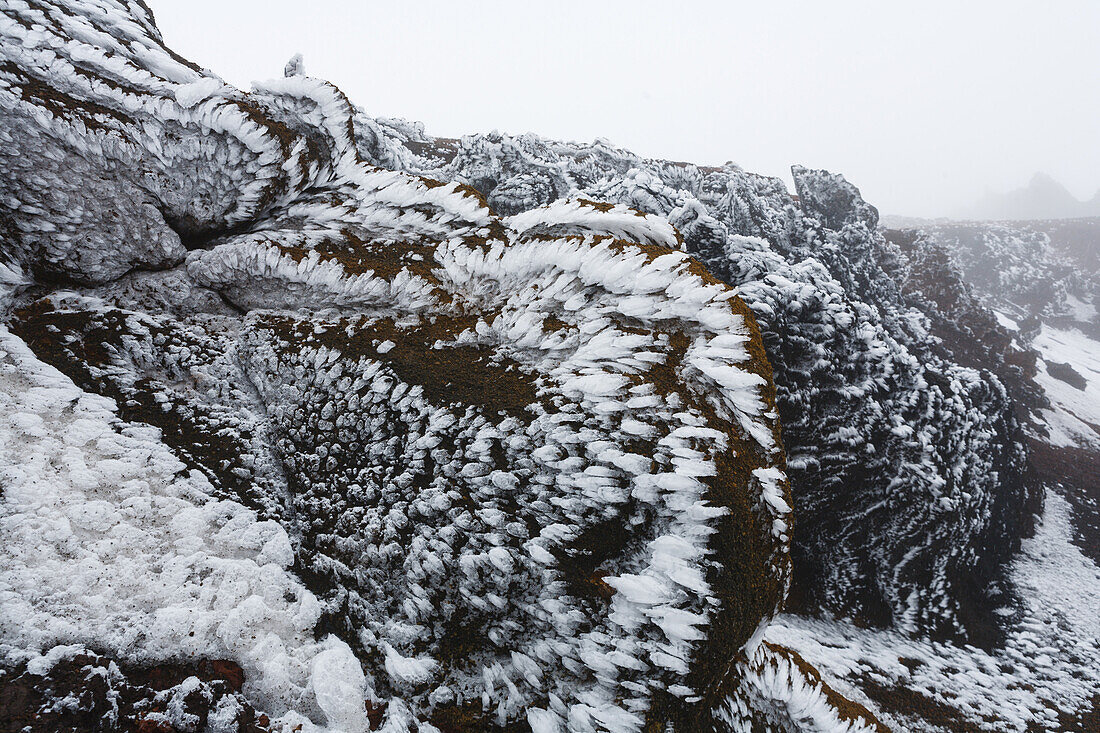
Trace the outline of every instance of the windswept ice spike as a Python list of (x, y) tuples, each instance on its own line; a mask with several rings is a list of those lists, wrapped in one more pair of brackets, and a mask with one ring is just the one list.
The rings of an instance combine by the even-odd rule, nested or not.
[[(708, 730), (737, 686), (735, 661), (755, 652), (760, 630), (777, 613), (789, 583), (790, 504), (771, 373), (752, 314), (730, 290), (679, 249), (683, 240), (667, 219), (583, 198), (503, 220), (473, 188), (369, 165), (348, 98), (292, 61), (284, 76), (243, 93), (168, 51), (142, 5), (74, 2), (8, 3), (0, 17), (0, 211), (3, 227), (0, 284), (5, 323), (0, 392), (15, 411), (0, 417), (0, 435), (28, 432), (59, 459), (16, 455), (0, 505), (1, 663), (33, 678), (120, 660), (129, 675), (184, 655), (196, 657), (217, 710), (202, 709), (182, 680), (162, 695), (183, 701), (154, 720), (175, 727), (204, 715), (229, 725), (318, 726), (333, 730), (495, 730), (525, 724), (538, 731)], [(66, 519), (42, 531), (34, 486), (49, 486)], [(32, 534), (38, 564), (23, 562)]]
[[(1027, 453), (1014, 412), (1014, 399), (1035, 400), (1034, 357), (1006, 346), (1012, 339), (969, 293), (944, 252), (932, 257), (925, 242), (901, 246), (877, 230), (878, 214), (841, 175), (795, 167), (795, 196), (780, 179), (753, 174), (732, 163), (712, 166), (648, 159), (599, 140), (591, 144), (550, 140), (536, 135), (472, 134), (459, 139), (433, 138), (420, 123), (370, 116), (362, 110), (355, 116), (363, 158), (393, 168), (477, 187), (524, 240), (567, 234), (631, 239), (679, 249), (733, 290), (755, 316), (773, 368), (794, 499), (795, 610), (801, 613), (841, 614), (966, 643), (996, 635), (999, 584), (991, 582), (1012, 555), (1015, 537), (1025, 535), (1041, 496), (1028, 474)], [(696, 345), (688, 356), (698, 380), (746, 397), (728, 410), (750, 434), (767, 405), (753, 401), (753, 375), (714, 362)], [(1043, 289), (1049, 267), (1016, 266), (1022, 252), (1000, 254), (1029, 288)], [(644, 274), (618, 306), (624, 313), (641, 306), (650, 281)], [(1028, 260), (1039, 258), (1033, 247), (1025, 248)], [(752, 140), (731, 140), (734, 151)], [(669, 286), (657, 276), (653, 288)], [(607, 217), (587, 217), (596, 208)]]

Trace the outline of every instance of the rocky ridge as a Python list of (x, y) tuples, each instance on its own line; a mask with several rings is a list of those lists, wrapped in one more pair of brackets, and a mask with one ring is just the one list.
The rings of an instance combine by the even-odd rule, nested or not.
[[(732, 287), (756, 315), (775, 375), (784, 438), (796, 500), (794, 609), (859, 616), (866, 623), (988, 644), (998, 635), (990, 613), (997, 600), (973, 596), (998, 587), (998, 567), (1010, 556), (1038, 507), (1038, 488), (1028, 484), (1026, 451), (1004, 377), (1027, 389), (1027, 365), (1000, 369), (998, 362), (1027, 359), (1006, 353), (1005, 344), (984, 349), (978, 360), (968, 359), (935, 333), (938, 316), (917, 273), (929, 266), (877, 233), (878, 213), (840, 176), (796, 167), (797, 199), (778, 180), (751, 174), (731, 165), (718, 168), (643, 159), (603, 142), (587, 145), (549, 141), (534, 136), (472, 135), (456, 140), (430, 138), (418, 123), (372, 118), (361, 112), (356, 118), (363, 155), (379, 164), (464, 183), (478, 189), (493, 206), (516, 212), (577, 194), (617, 202), (667, 219), (683, 234), (685, 250)], [(999, 324), (986, 322), (983, 328), (1011, 342)]]
[(949, 252), (953, 262), (982, 299), (992, 307), (1024, 323), (1027, 333), (1038, 327), (1038, 320), (1081, 329), (1095, 336), (1100, 333), (1100, 318), (1097, 314), (1097, 284), (1100, 280), (1100, 218), (986, 222), (978, 221), (890, 222), (890, 226), (937, 243)]
[[(352, 106), (337, 88), (297, 72), (243, 93), (169, 51), (142, 3), (11, 3), (0, 17), (5, 329), (0, 373), (5, 404), (2, 518), (3, 695), (38, 707), (34, 725), (56, 724), (41, 690), (70, 690), (81, 670), (117, 659), (129, 670), (113, 727), (237, 730), (250, 726), (404, 730), (719, 728), (733, 714), (752, 721), (772, 715), (772, 698), (752, 682), (762, 630), (779, 609), (789, 584), (790, 502), (771, 372), (753, 315), (724, 284), (681, 251), (681, 235), (664, 220), (627, 207), (580, 196), (502, 219), (472, 187), (376, 167), (364, 158)], [(194, 673), (166, 689), (141, 676), (166, 665), (240, 667), (239, 697), (227, 698)], [(832, 717), (860, 728), (859, 718), (837, 709)], [(809, 677), (799, 689), (823, 689)]]
[[(56, 726), (59, 700), (78, 699), (76, 714), (122, 699), (111, 725), (119, 729), (568, 730), (1027, 730), (1074, 730), (1099, 686), (1084, 618), (1097, 578), (1062, 538), (1064, 509), (1056, 496), (1035, 541), (1025, 540), (1042, 505), (1021, 431), (1019, 403), (1046, 405), (1035, 358), (979, 303), (933, 244), (880, 234), (877, 214), (841, 176), (796, 168), (797, 197), (779, 182), (740, 170), (643, 159), (602, 141), (584, 145), (496, 134), (432, 139), (418, 124), (371, 117), (293, 59), (283, 77), (242, 93), (168, 50), (143, 3), (13, 2), (0, 16), (0, 170), (1, 444), (15, 446), (0, 466), (1, 558), (0, 697), (23, 700), (30, 719)], [(1040, 545), (1076, 571), (1080, 598), (1062, 598), (1045, 584), (1051, 567)]]

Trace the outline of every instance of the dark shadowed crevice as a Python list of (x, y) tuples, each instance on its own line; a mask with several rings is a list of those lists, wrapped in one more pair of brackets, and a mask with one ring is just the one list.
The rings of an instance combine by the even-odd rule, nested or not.
[(166, 225), (175, 232), (184, 248), (189, 251), (211, 249), (218, 239), (246, 232), (250, 222), (246, 222), (230, 227), (212, 227), (205, 223), (200, 222), (190, 215), (177, 216), (165, 211), (162, 207), (161, 213)]

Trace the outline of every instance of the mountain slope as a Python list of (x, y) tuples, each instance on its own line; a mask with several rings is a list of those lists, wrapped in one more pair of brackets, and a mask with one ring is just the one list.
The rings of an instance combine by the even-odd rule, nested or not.
[[(1061, 494), (1051, 494), (1034, 539), (1028, 539), (1047, 488), (1035, 482), (1019, 418), (1066, 403), (1039, 389), (1048, 370), (972, 294), (940, 250), (921, 239), (883, 237), (876, 212), (842, 176), (796, 168), (797, 198), (779, 182), (740, 170), (643, 159), (605, 143), (583, 145), (493, 134), (434, 140), (415, 123), (372, 118), (294, 60), (284, 76), (243, 93), (169, 51), (142, 3), (68, 1), (7, 6), (0, 17), (0, 346), (1, 444), (0, 544), (0, 703), (39, 731), (80, 724), (108, 707), (105, 728), (142, 730), (701, 731), (1028, 730), (1087, 726), (1099, 677), (1091, 607), (1100, 597), (1095, 566), (1073, 543)], [(1073, 594), (1053, 574), (1072, 569)]]
[(1036, 173), (1026, 186), (1001, 194), (987, 196), (970, 207), (960, 212), (956, 218), (974, 220), (1039, 220), (1090, 217), (1100, 216), (1100, 191), (1090, 200), (1082, 201), (1073, 196), (1064, 186), (1046, 174)]
[(938, 242), (949, 251), (954, 262), (981, 296), (994, 307), (1016, 318), (1028, 317), (1041, 318), (1064, 325), (1074, 324), (1094, 333), (1100, 327), (1096, 306), (1100, 273), (1100, 219), (1077, 219), (1022, 222), (940, 222), (909, 227)]
[(996, 585), (997, 566), (1013, 551), (1014, 538), (1026, 533), (1037, 492), (1025, 484), (1026, 458), (1009, 400), (996, 376), (960, 368), (938, 349), (925, 315), (906, 302), (895, 280), (906, 256), (876, 233), (877, 215), (842, 178), (797, 168), (798, 202), (778, 182), (729, 167), (718, 169), (643, 159), (599, 142), (590, 146), (492, 134), (436, 142), (415, 124), (360, 115), (356, 117), (364, 152), (378, 163), (476, 186), (492, 204), (511, 211), (537, 206), (569, 194), (615, 201), (667, 218), (683, 233), (685, 248), (718, 277), (733, 285), (757, 317), (776, 376), (780, 413), (796, 499), (795, 608), (853, 614), (870, 623), (989, 643), (996, 634), (991, 601), (972, 596)]
[[(771, 373), (752, 314), (729, 288), (679, 250), (680, 236), (666, 221), (620, 206), (578, 199), (502, 220), (472, 188), (374, 167), (361, 159), (348, 100), (326, 82), (293, 75), (242, 93), (169, 52), (141, 4), (60, 2), (4, 8), (0, 71), (4, 142), (0, 163), (4, 223), (3, 444), (0, 514), (0, 650), (3, 705), (42, 730), (61, 723), (54, 710), (71, 693), (80, 721), (104, 704), (90, 680), (117, 660), (127, 674), (110, 682), (127, 696), (110, 727), (390, 730), (718, 729), (728, 709), (766, 717), (772, 701), (750, 678), (763, 627), (779, 610), (789, 582), (790, 504)], [(189, 670), (221, 669), (212, 680), (183, 675)]]

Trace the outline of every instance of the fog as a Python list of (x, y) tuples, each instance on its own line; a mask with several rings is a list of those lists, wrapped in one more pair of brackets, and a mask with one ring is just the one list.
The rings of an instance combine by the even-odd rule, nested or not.
[(302, 52), (307, 73), (333, 81), (371, 114), (423, 120), (429, 134), (451, 137), (493, 129), (582, 141), (602, 137), (647, 156), (712, 164), (734, 161), (747, 169), (788, 179), (792, 163), (841, 171), (884, 213), (919, 216), (947, 216), (987, 194), (1024, 186), (1036, 171), (1046, 172), (1084, 200), (1100, 188), (1100, 2), (1092, 0), (888, 3), (876, 2), (605, 2), (393, 2), (241, 0), (150, 0), (168, 45), (238, 86), (280, 74), (290, 55)]

